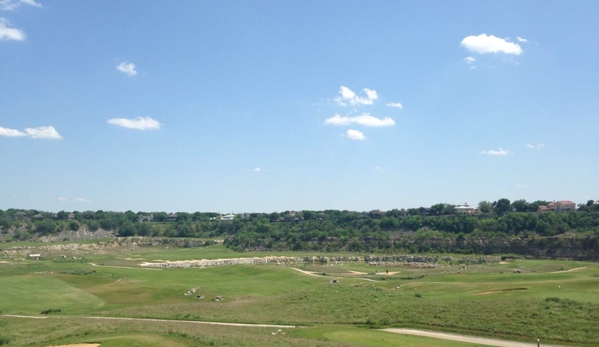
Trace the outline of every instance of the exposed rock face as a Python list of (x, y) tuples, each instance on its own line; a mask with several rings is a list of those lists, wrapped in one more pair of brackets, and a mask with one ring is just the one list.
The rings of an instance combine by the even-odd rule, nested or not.
[(498, 260), (491, 257), (478, 257), (454, 259), (453, 257), (447, 257), (441, 258), (437, 257), (406, 255), (394, 255), (390, 256), (374, 256), (336, 257), (314, 256), (297, 257), (277, 256), (272, 256), (245, 258), (188, 260), (184, 261), (146, 262), (139, 264), (144, 267), (159, 268), (187, 268), (225, 266), (233, 265), (248, 264), (254, 265), (263, 264), (284, 264), (313, 263), (330, 264), (328, 263), (359, 262), (365, 263), (376, 266), (415, 266), (420, 268), (427, 267), (436, 267), (436, 263), (440, 260), (447, 261), (454, 260), (462, 262), (475, 263), (480, 263), (493, 262)]

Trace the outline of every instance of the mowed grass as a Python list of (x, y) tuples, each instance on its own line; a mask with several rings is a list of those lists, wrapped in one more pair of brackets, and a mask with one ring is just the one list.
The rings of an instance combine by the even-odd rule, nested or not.
[[(232, 329), (239, 336), (230, 339), (212, 340), (198, 330), (193, 333), (143, 333), (146, 323), (126, 323), (135, 328), (94, 335), (116, 345), (155, 345), (221, 345), (243, 343), (238, 345), (291, 345), (309, 339), (310, 343), (375, 346), (392, 345), (397, 337), (380, 337), (381, 332), (359, 328), (391, 326), (415, 327), (528, 341), (532, 337), (556, 343), (590, 346), (599, 345), (599, 265), (588, 262), (519, 260), (506, 264), (444, 266), (436, 269), (389, 268), (395, 275), (384, 275), (379, 267), (376, 275), (351, 275), (351, 271), (374, 273), (374, 268), (355, 264), (339, 264), (333, 267), (302, 266), (327, 273), (325, 277), (313, 277), (298, 272), (287, 266), (263, 265), (242, 265), (207, 268), (149, 270), (136, 268), (91, 266), (89, 262), (100, 264), (107, 259), (146, 257), (153, 258), (155, 250), (145, 252), (141, 249), (135, 254), (85, 254), (85, 259), (76, 261), (52, 260), (11, 262), (0, 264), (0, 310), (5, 314), (38, 314), (43, 309), (62, 309), (58, 316), (95, 315), (234, 322), (298, 324), (303, 326), (326, 325), (326, 328), (303, 328), (278, 340), (252, 332), (247, 337), (244, 329)], [(215, 247), (210, 255), (223, 259), (222, 249)], [(174, 257), (188, 258), (187, 253), (177, 249)], [(65, 331), (51, 342), (69, 335), (74, 338), (81, 338)], [(95, 330), (82, 325), (81, 332), (91, 334)], [(196, 295), (184, 295), (190, 288), (198, 288)], [(217, 302), (210, 300), (219, 294), (225, 300)], [(201, 247), (192, 258), (202, 259)], [(329, 283), (334, 278), (338, 278), (340, 283)], [(196, 299), (197, 295), (205, 295), (205, 299)], [(360, 276), (377, 281), (366, 281)], [(242, 255), (236, 252), (231, 258)]]

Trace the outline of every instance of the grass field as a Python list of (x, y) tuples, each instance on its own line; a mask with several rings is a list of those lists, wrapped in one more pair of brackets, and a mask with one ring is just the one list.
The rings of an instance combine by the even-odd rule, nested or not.
[[(0, 311), (5, 315), (28, 315), (50, 317), (44, 320), (0, 316), (0, 344), (39, 346), (77, 342), (100, 342), (104, 346), (356, 346), (465, 346), (469, 344), (393, 334), (372, 329), (382, 327), (410, 327), (524, 341), (540, 340), (564, 345), (599, 346), (599, 267), (596, 263), (553, 260), (518, 260), (506, 263), (495, 262), (477, 265), (452, 265), (445, 263), (431, 269), (412, 267), (377, 268), (361, 263), (348, 263), (331, 266), (304, 264), (282, 266), (270, 265), (239, 265), (204, 268), (170, 269), (150, 269), (138, 267), (142, 261), (233, 258), (273, 255), (302, 256), (304, 253), (237, 253), (217, 245), (209, 247), (184, 249), (156, 247), (89, 252), (80, 251), (47, 253), (42, 260), (0, 260)], [(280, 332), (272, 328), (210, 326), (193, 323), (100, 321), (82, 318), (90, 316), (129, 317), (182, 320), (296, 325), (301, 327)], [(316, 277), (296, 271), (292, 267), (315, 272)], [(195, 295), (183, 295), (192, 288), (197, 288)], [(223, 296), (223, 301), (212, 301), (215, 296)]]

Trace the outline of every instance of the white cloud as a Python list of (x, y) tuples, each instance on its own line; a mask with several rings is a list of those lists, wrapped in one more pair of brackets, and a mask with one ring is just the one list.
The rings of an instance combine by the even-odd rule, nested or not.
[(392, 103), (387, 103), (386, 106), (391, 107), (400, 108), (398, 109), (403, 109), (403, 105), (399, 102), (390, 102)]
[(517, 40), (520, 42), (528, 42), (528, 40), (524, 38), (518, 37), (517, 36)]
[(470, 65), (471, 64), (475, 62), (477, 60), (474, 58), (469, 56), (463, 59), (467, 62), (466, 63)]
[(13, 137), (18, 137), (27, 136), (32, 138), (41, 139), (61, 139), (61, 136), (56, 130), (53, 126), (41, 126), (43, 127), (30, 128), (26, 128), (24, 132), (18, 130), (0, 127), (0, 136)]
[(381, 127), (391, 126), (395, 125), (395, 121), (392, 118), (388, 117), (381, 119), (373, 116), (368, 113), (364, 113), (357, 116), (351, 117), (343, 116), (336, 114), (332, 117), (325, 120), (325, 124), (328, 124), (337, 126), (341, 126), (355, 124), (364, 125), (362, 126)]
[(24, 32), (18, 29), (14, 28), (8, 26), (8, 22), (4, 18), (0, 18), (0, 40), (12, 40), (21, 41), (25, 40), (26, 36)]
[(527, 188), (530, 187), (526, 184), (517, 184), (516, 186), (519, 188)]
[(30, 138), (47, 139), (61, 139), (62, 137), (56, 130), (53, 126), (41, 126), (43, 127), (31, 128), (26, 128), (25, 131)]
[(362, 140), (366, 139), (365, 135), (360, 131), (352, 129), (348, 129), (346, 135), (347, 133), (348, 138), (352, 139), (353, 140)]
[(262, 171), (260, 167), (257, 167), (252, 170), (254, 172), (261, 172)]
[(92, 201), (82, 197), (78, 197), (71, 199), (69, 199), (63, 196), (60, 196), (56, 199), (60, 202), (67, 202), (84, 203), (88, 203)]
[(152, 130), (156, 129), (156, 130), (160, 129), (161, 125), (159, 122), (149, 117), (138, 117), (134, 119), (118, 118), (109, 119), (107, 122), (110, 124), (120, 126), (125, 128), (141, 130)]
[(137, 73), (135, 64), (126, 62), (122, 62), (115, 68), (118, 70), (128, 75), (129, 76), (135, 76)]
[(39, 3), (38, 3), (33, 0), (19, 0), (20, 3), (23, 3), (32, 6), (40, 8), (44, 7)]
[(339, 92), (341, 96), (335, 99), (338, 104), (345, 106), (349, 103), (351, 105), (373, 105), (374, 101), (378, 99), (378, 95), (376, 91), (366, 88), (363, 89), (365, 96), (359, 96), (354, 92), (350, 89), (342, 85)]
[(482, 154), (498, 156), (504, 156), (512, 153), (508, 150), (505, 150), (500, 147), (498, 150), (493, 150), (483, 151), (481, 152)]
[(40, 8), (44, 7), (39, 3), (33, 0), (0, 0), (0, 10), (9, 11), (13, 10), (19, 7), (20, 5), (24, 4)]
[(528, 148), (535, 149), (540, 149), (544, 147), (544, 144), (539, 144), (533, 145), (535, 144), (528, 144), (528, 142), (525, 146)]
[(482, 34), (477, 36), (468, 36), (461, 41), (461, 45), (470, 51), (481, 54), (490, 53), (503, 53), (507, 54), (520, 55), (522, 51), (521, 47), (516, 43), (510, 41), (490, 35)]
[(27, 136), (27, 134), (18, 130), (1, 127), (0, 128), (0, 136), (11, 137), (16, 137)]

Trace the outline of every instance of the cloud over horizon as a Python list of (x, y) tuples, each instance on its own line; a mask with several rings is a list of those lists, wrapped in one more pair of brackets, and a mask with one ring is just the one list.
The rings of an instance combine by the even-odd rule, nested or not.
[(380, 118), (375, 117), (368, 113), (364, 113), (357, 116), (351, 117), (343, 116), (336, 114), (332, 117), (325, 120), (325, 124), (333, 125), (338, 126), (344, 126), (348, 125), (355, 124), (372, 127), (386, 127), (395, 125), (395, 121), (390, 117)]
[(366, 88), (362, 90), (366, 96), (360, 96), (347, 87), (341, 85), (339, 93), (342, 95), (334, 100), (339, 104), (346, 107), (348, 102), (351, 105), (373, 105), (374, 101), (378, 99), (378, 95), (376, 91)]
[(491, 35), (487, 35), (483, 33), (477, 36), (473, 36), (473, 35), (465, 37), (461, 42), (461, 46), (472, 52), (480, 54), (493, 53), (500, 53), (516, 55), (520, 55), (522, 52), (522, 48), (517, 43), (506, 41), (508, 40)]
[(17, 29), (13, 27), (10, 27), (8, 21), (4, 18), (0, 18), (0, 40), (8, 40), (21, 41), (25, 40), (26, 36), (24, 32), (21, 30)]
[(117, 70), (126, 74), (129, 76), (133, 76), (137, 75), (136, 66), (134, 63), (125, 62), (121, 62), (116, 68)]
[(362, 140), (366, 139), (365, 135), (360, 131), (352, 129), (348, 129), (350, 130), (347, 130), (346, 134), (349, 139), (356, 140)]
[(9, 137), (29, 137), (35, 139), (62, 139), (62, 137), (56, 130), (53, 126), (41, 126), (43, 127), (30, 128), (26, 128), (24, 132), (19, 130), (0, 127), (0, 136)]
[(486, 155), (501, 156), (505, 156), (512, 153), (510, 152), (512, 151), (502, 149), (500, 146), (498, 150), (494, 150), (482, 151), (481, 153)]
[(108, 120), (107, 123), (130, 129), (143, 130), (159, 130), (162, 124), (155, 120), (150, 117), (138, 117), (133, 119), (121, 118), (113, 118)]
[(539, 149), (544, 148), (545, 145), (543, 144), (537, 144), (535, 145), (533, 144), (528, 143), (524, 146), (531, 149)]

